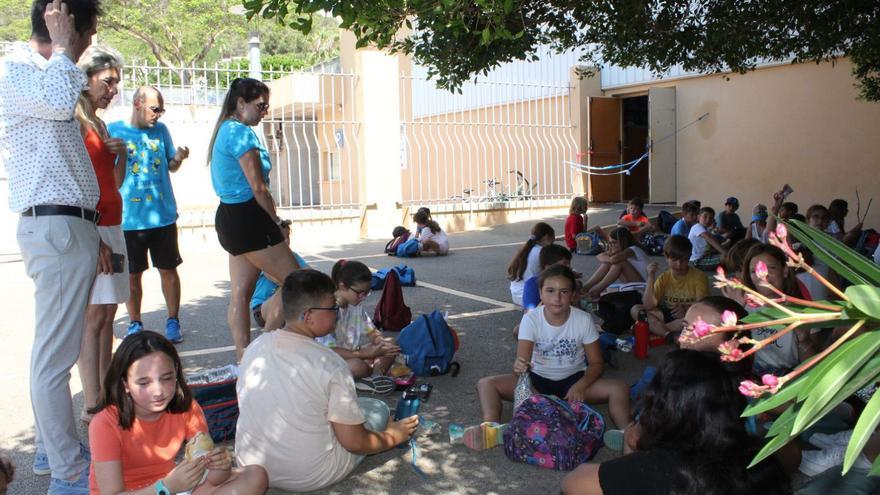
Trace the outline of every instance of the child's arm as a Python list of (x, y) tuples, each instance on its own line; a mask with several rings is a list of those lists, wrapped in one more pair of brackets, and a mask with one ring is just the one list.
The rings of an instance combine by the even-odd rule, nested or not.
[[(121, 461), (94, 462), (93, 464), (99, 493), (111, 495), (156, 495), (155, 483), (134, 491), (127, 491), (124, 482)], [(200, 482), (208, 464), (208, 457), (206, 456), (192, 462), (184, 460), (165, 476), (162, 480), (166, 487), (173, 493), (185, 492), (196, 487)], [(227, 479), (229, 471), (226, 475)]]
[(385, 451), (408, 440), (414, 433), (418, 425), (418, 416), (414, 415), (397, 421), (390, 421), (388, 426), (383, 432), (373, 432), (365, 428), (363, 423), (355, 425), (349, 425), (332, 422), (330, 424), (337, 439), (346, 450), (357, 455), (369, 455)]
[(614, 264), (618, 264), (631, 258), (635, 256), (635, 253), (630, 249), (623, 249), (623, 250), (616, 252), (608, 257), (609, 262)]
[(585, 402), (587, 391), (594, 382), (600, 378), (604, 370), (604, 363), (600, 346), (598, 340), (588, 344), (584, 344), (584, 348), (587, 358), (588, 366), (583, 376), (574, 384), (570, 388), (565, 398), (567, 400)]
[(648, 312), (658, 306), (658, 301), (656, 297), (654, 288), (657, 270), (658, 270), (658, 266), (657, 262), (652, 262), (647, 265), (647, 275), (645, 291), (643, 295), (643, 306)]
[(705, 232), (699, 235), (712, 247), (720, 254), (724, 254), (726, 251), (717, 240), (714, 236), (708, 232)]
[(534, 347), (534, 343), (533, 341), (518, 339), (516, 358), (513, 368), (514, 373), (521, 374), (527, 372), (529, 368)]
[(232, 473), (232, 465), (233, 461), (231, 453), (228, 449), (221, 447), (217, 447), (206, 456), (207, 462), (208, 475), (206, 479), (212, 486), (218, 486), (228, 480)]

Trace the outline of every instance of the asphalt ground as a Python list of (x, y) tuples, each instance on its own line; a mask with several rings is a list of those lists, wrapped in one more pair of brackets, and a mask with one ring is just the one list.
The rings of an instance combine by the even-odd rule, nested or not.
[[(307, 226), (295, 229), (292, 246), (315, 268), (328, 273), (336, 259), (359, 259), (375, 270), (401, 263), (414, 267), (419, 286), (404, 288), (404, 298), (415, 316), (437, 309), (449, 312), (450, 324), (458, 331), (462, 345), (456, 357), (462, 368), (458, 377), (445, 376), (422, 379), (434, 386), (430, 401), (423, 404), (419, 414), (442, 425), (440, 433), (419, 439), (416, 462), (424, 477), (413, 468), (410, 449), (396, 449), (369, 457), (345, 480), (318, 493), (334, 494), (361, 493), (446, 493), (465, 494), (488, 493), (554, 493), (565, 474), (512, 462), (505, 457), (502, 447), (480, 453), (449, 443), (447, 432), (449, 423), (477, 424), (481, 417), (475, 387), (480, 377), (511, 372), (516, 346), (510, 332), (522, 315), (511, 306), (505, 268), (518, 247), (527, 240), (531, 226), (540, 219), (549, 222), (561, 236), (565, 217), (561, 215), (449, 235), (451, 251), (448, 257), (399, 259), (381, 254), (386, 240), (358, 240), (336, 228), (319, 231)], [(33, 286), (19, 260), (0, 262), (0, 309), (5, 316), (0, 328), (3, 345), (0, 349), (0, 385), (7, 398), (0, 403), (0, 451), (13, 458), (18, 471), (8, 493), (26, 495), (46, 493), (49, 478), (32, 475), (31, 466), (34, 448), (34, 427), (28, 387), (28, 370), (33, 323)], [(225, 322), (229, 289), (227, 259), (212, 232), (182, 232), (181, 236), (183, 300), (180, 319), (186, 340), (177, 346), (187, 371), (233, 363), (232, 341)], [(144, 277), (143, 320), (147, 329), (164, 330), (165, 311), (157, 271), (149, 270)], [(636, 361), (631, 354), (616, 352), (617, 369), (606, 369), (605, 377), (635, 382), (646, 365), (656, 365), (669, 346), (653, 348), (647, 361)], [(623, 205), (590, 210), (590, 225), (614, 223)], [(594, 256), (574, 256), (573, 267), (589, 277), (596, 265)], [(75, 412), (82, 406), (81, 386), (74, 367), (71, 382)], [(116, 338), (123, 337), (129, 320), (121, 305), (115, 324)], [(618, 455), (603, 447), (593, 460), (601, 461)], [(365, 303), (371, 312), (380, 297), (377, 291)], [(383, 397), (393, 410), (399, 394)], [(81, 425), (80, 438), (87, 440), (86, 428)], [(510, 405), (505, 405), (504, 417), (509, 419)], [(607, 415), (607, 407), (600, 405), (595, 408)], [(271, 494), (288, 493), (270, 489)], [(647, 208), (649, 215), (658, 208)]]

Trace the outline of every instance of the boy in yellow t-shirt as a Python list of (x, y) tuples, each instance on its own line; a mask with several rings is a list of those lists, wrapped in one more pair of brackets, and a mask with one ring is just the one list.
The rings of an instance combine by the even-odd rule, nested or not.
[(684, 315), (690, 306), (709, 294), (708, 280), (704, 272), (688, 265), (692, 250), (692, 245), (688, 238), (680, 235), (672, 235), (666, 240), (663, 250), (669, 269), (656, 278), (658, 264), (654, 261), (647, 266), (647, 279), (642, 305), (634, 305), (630, 312), (634, 320), (642, 309), (647, 312), (650, 331), (654, 334), (669, 338), (672, 333), (681, 331), (684, 323)]

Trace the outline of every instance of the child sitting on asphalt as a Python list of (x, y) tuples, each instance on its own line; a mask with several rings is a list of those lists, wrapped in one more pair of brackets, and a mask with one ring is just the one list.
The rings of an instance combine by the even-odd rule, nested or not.
[(586, 198), (582, 196), (578, 196), (572, 199), (570, 207), (569, 214), (566, 219), (564, 227), (564, 235), (566, 247), (573, 253), (577, 251), (577, 242), (576, 237), (578, 234), (586, 232), (598, 234), (601, 238), (607, 240), (607, 236), (601, 227), (597, 225), (587, 230), (588, 220), (587, 212), (588, 208), (588, 202)]
[(532, 228), (529, 238), (520, 248), (514, 256), (507, 268), (507, 273), (510, 284), (510, 290), (513, 303), (522, 306), (525, 281), (539, 274), (540, 264), (539, 260), (541, 249), (555, 242), (555, 231), (550, 225), (544, 222), (538, 222)]
[[(721, 256), (725, 253), (726, 249), (722, 247), (721, 242), (709, 230), (712, 226), (714, 222), (715, 212), (711, 207), (701, 207), (698, 219), (698, 223), (692, 226), (688, 236), (688, 239), (692, 246), (692, 253), (689, 261), (691, 265), (704, 270), (713, 270), (720, 264)], [(714, 249), (714, 252), (709, 249)]]
[(759, 204), (754, 205), (750, 226), (746, 233), (746, 238), (753, 238), (758, 240), (763, 243), (767, 243), (768, 233), (766, 229), (768, 214), (767, 207), (763, 204)]
[(671, 230), (671, 235), (679, 235), (687, 237), (692, 226), (696, 223), (699, 212), (699, 208), (698, 204), (692, 201), (687, 201), (682, 206), (682, 216), (673, 226)]
[(725, 201), (724, 209), (716, 215), (715, 220), (717, 231), (724, 240), (725, 245), (729, 245), (736, 241), (745, 237), (745, 228), (736, 212), (739, 207), (739, 200), (735, 197), (730, 197)]
[(708, 279), (705, 273), (689, 265), (692, 247), (688, 238), (672, 234), (665, 242), (663, 251), (669, 269), (656, 278), (658, 264), (654, 262), (648, 264), (647, 271), (646, 287), (643, 297), (643, 304), (632, 306), (631, 315), (634, 320), (638, 318), (639, 312), (643, 310), (647, 312), (649, 328), (653, 334), (670, 338), (682, 330), (686, 311), (692, 304), (708, 295), (709, 291)]
[(416, 430), (419, 417), (413, 416), (397, 421), (389, 421), (389, 408), (384, 402), (371, 398), (358, 398), (349, 367), (339, 355), (314, 340), (332, 333), (336, 324), (338, 307), (335, 303), (336, 286), (331, 278), (318, 271), (307, 269), (292, 272), (285, 280), (281, 289), (286, 324), (283, 329), (261, 335), (246, 348), (237, 385), (240, 414), (237, 425), (236, 454), (239, 464), (259, 464), (268, 472), (270, 486), (296, 492), (313, 491), (326, 487), (343, 479), (368, 455), (385, 451), (408, 440)]
[(592, 276), (583, 285), (582, 291), (586, 291), (586, 297), (592, 300), (597, 299), (606, 288), (617, 281), (624, 283), (644, 282), (647, 275), (647, 265), (649, 261), (648, 255), (637, 245), (633, 236), (628, 229), (621, 227), (614, 230), (609, 237), (608, 250), (596, 256), (600, 264)]
[(339, 308), (335, 331), (319, 339), (321, 343), (330, 348), (346, 361), (350, 369), (358, 390), (381, 394), (390, 393), (394, 388), (394, 382), (390, 377), (384, 376), (400, 350), (398, 346), (386, 341), (373, 324), (362, 303), (370, 293), (372, 275), (368, 267), (359, 261), (343, 260), (336, 261), (331, 271), (331, 277), (336, 285), (336, 303)]
[(628, 228), (638, 242), (641, 242), (641, 236), (643, 233), (652, 232), (654, 228), (645, 214), (643, 210), (644, 206), (644, 199), (636, 197), (629, 201), (627, 208), (627, 213), (618, 220), (618, 225)]
[(542, 306), (524, 315), (520, 327), (517, 351), (512, 374), (493, 376), (482, 378), (477, 386), (484, 423), (467, 429), (464, 435), (464, 444), (475, 451), (494, 447), (501, 444), (503, 426), (497, 423), (501, 419), (502, 400), (512, 401), (519, 374), (528, 373), (535, 392), (559, 397), (568, 400), (592, 403), (608, 403), (613, 423), (623, 428), (630, 420), (629, 389), (623, 381), (601, 378), (604, 365), (598, 340), (599, 331), (592, 315), (570, 305), (575, 291), (575, 274), (569, 267), (558, 264), (545, 269), (539, 276)]
[[(572, 253), (563, 246), (555, 244), (551, 244), (542, 248), (539, 256), (540, 268), (542, 272), (549, 267), (557, 264), (571, 267)], [(523, 298), (523, 306), (525, 313), (540, 306), (540, 292), (538, 284), (538, 276), (534, 276), (525, 281), (524, 285)]]
[(413, 219), (417, 226), (418, 237), (419, 241), (419, 256), (442, 255), (448, 254), (449, 246), (447, 235), (440, 227), (438, 223), (430, 218), (429, 214), (420, 210), (413, 215)]

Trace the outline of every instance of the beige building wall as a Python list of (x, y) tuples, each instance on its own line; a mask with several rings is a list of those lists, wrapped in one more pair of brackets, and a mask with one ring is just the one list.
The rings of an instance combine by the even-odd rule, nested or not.
[[(677, 139), (677, 203), (693, 198), (719, 209), (727, 196), (738, 196), (741, 203), (740, 217), (745, 220), (750, 217), (752, 207), (757, 201), (770, 205), (772, 193), (788, 182), (796, 192), (789, 198), (798, 204), (803, 213), (813, 203), (828, 204), (833, 198), (843, 198), (851, 204), (847, 225), (855, 224), (857, 188), (862, 199), (862, 214), (870, 197), (880, 198), (880, 160), (876, 149), (880, 137), (880, 104), (858, 100), (851, 64), (847, 58), (835, 63), (783, 65), (764, 68), (746, 74), (714, 75), (658, 83), (653, 86), (675, 86), (677, 102), (677, 128), (710, 111), (709, 118), (680, 133)], [(644, 95), (649, 85), (605, 91), (608, 96)], [(871, 207), (866, 226), (877, 228), (880, 223), (880, 203)]]

